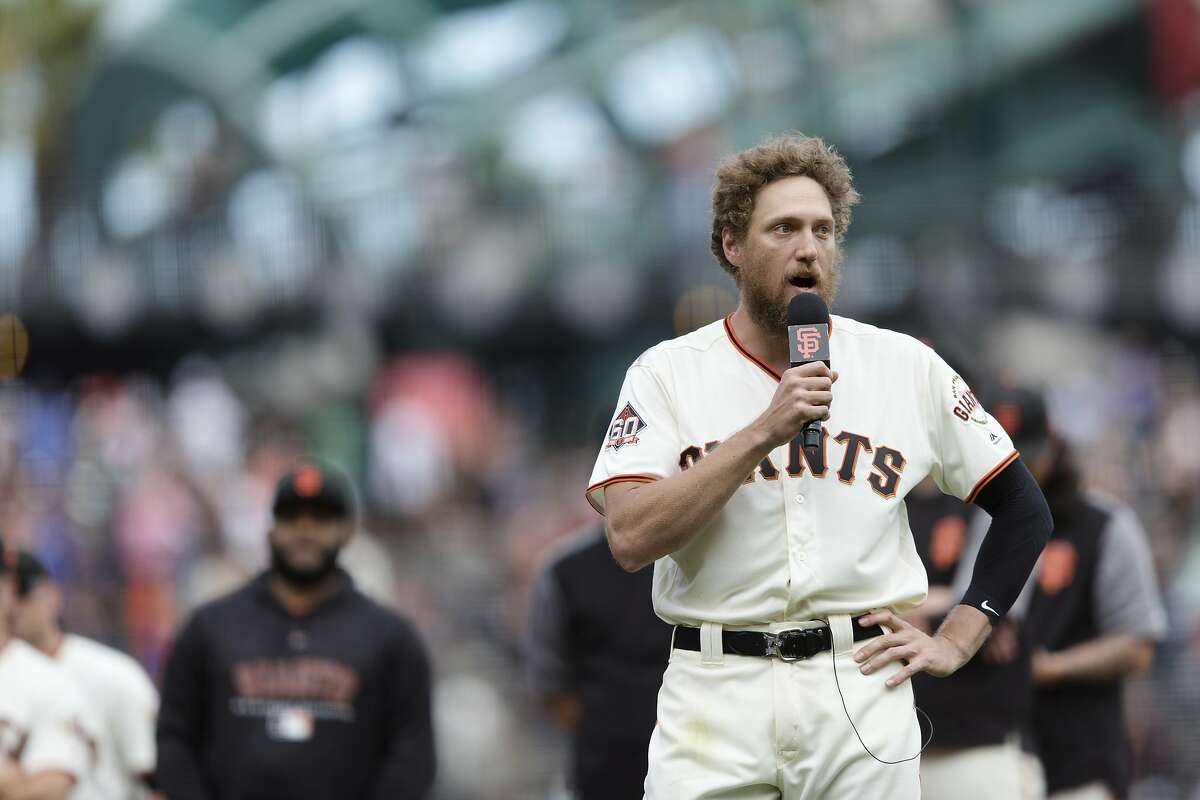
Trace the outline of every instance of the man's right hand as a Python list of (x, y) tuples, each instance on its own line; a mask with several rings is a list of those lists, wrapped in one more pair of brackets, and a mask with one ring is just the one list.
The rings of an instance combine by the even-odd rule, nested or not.
[(807, 364), (790, 368), (784, 372), (769, 406), (753, 423), (766, 437), (773, 449), (794, 439), (806, 423), (815, 420), (828, 420), (833, 399), (832, 387), (838, 376), (837, 371), (832, 371), (821, 360)]

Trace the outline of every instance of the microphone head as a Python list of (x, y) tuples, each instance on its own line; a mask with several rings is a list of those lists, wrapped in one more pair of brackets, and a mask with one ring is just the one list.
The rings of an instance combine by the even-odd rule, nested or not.
[(787, 318), (789, 326), (798, 325), (829, 324), (829, 312), (827, 304), (819, 295), (809, 292), (804, 292), (793, 297), (789, 303)]

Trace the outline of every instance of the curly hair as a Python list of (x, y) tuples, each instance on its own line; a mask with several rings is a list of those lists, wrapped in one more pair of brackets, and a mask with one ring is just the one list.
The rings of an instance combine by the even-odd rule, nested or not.
[(767, 184), (782, 178), (796, 176), (809, 176), (823, 187), (831, 204), (837, 242), (842, 242), (851, 221), (851, 209), (861, 198), (853, 186), (851, 173), (843, 158), (820, 138), (794, 133), (775, 137), (757, 146), (727, 157), (718, 165), (712, 199), (713, 218), (710, 249), (724, 269), (736, 278), (738, 268), (726, 259), (722, 242), (723, 230), (730, 229), (738, 240), (746, 236), (758, 191)]

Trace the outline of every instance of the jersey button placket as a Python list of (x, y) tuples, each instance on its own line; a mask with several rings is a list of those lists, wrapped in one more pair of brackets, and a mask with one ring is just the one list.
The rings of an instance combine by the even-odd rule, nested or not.
[(796, 608), (798, 599), (808, 594), (812, 576), (811, 563), (805, 550), (805, 541), (811, 537), (807, 532), (809, 525), (809, 508), (811, 504), (803, 487), (803, 478), (798, 479), (784, 475), (785, 491), (784, 514), (787, 528), (789, 573), (793, 576), (789, 586), (789, 613)]
[(812, 478), (806, 475), (801, 479), (805, 484), (799, 495), (804, 498), (802, 502), (797, 503), (798, 508), (799, 522), (796, 551), (798, 560), (804, 562), (807, 568), (815, 573), (820, 554), (816, 528), (817, 520), (817, 505), (814, 499)]

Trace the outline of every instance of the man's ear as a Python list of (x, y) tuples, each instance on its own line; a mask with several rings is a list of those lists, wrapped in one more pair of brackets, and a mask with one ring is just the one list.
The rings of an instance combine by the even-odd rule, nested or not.
[(353, 519), (346, 519), (340, 522), (341, 532), (341, 547), (344, 547), (355, 537), (357, 526)]
[(741, 250), (741, 244), (729, 227), (725, 227), (722, 232), (722, 246), (726, 260), (735, 266), (740, 268)]

